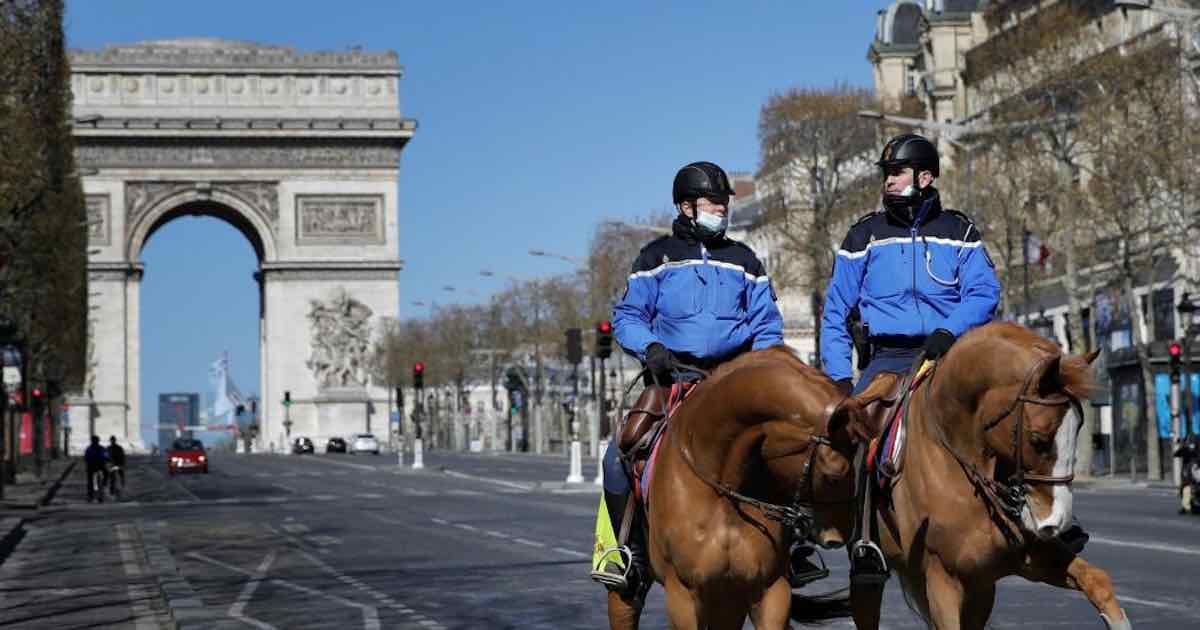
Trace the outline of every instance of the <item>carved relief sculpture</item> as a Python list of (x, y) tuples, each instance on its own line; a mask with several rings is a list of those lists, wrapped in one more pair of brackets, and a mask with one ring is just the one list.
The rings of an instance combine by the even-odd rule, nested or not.
[(88, 227), (89, 245), (111, 245), (111, 220), (110, 199), (109, 195), (85, 195), (85, 202)]
[(175, 181), (129, 181), (125, 183), (126, 199), (126, 225), (128, 230), (137, 224), (142, 216), (164, 199), (183, 192), (193, 190), (203, 190), (210, 194), (217, 191), (227, 194), (240, 200), (247, 206), (258, 213), (265, 223), (276, 229), (278, 224), (279, 211), (277, 182), (247, 181), (221, 182)]
[(336, 388), (363, 387), (367, 384), (371, 333), (370, 318), (373, 313), (369, 307), (350, 297), (346, 290), (340, 289), (327, 303), (311, 299), (308, 317), (312, 333), (311, 354), (306, 364), (322, 390)]
[(385, 242), (383, 230), (382, 197), (373, 195), (303, 195), (297, 197), (297, 242), (302, 245), (309, 244), (352, 244), (369, 243), (381, 244)]

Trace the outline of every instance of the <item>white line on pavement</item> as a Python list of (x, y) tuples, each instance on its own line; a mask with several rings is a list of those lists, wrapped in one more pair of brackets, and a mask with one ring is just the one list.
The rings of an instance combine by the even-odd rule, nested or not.
[(331, 501), (336, 499), (337, 497), (333, 495), (323, 494), (313, 495), (310, 499), (317, 501)]
[(455, 523), (454, 526), (461, 529), (474, 532), (479, 531), (478, 528), (468, 524), (462, 523)]
[(526, 545), (535, 547), (544, 548), (546, 545), (542, 543), (522, 538), (514, 538), (514, 542)]
[(1200, 555), (1200, 548), (1186, 547), (1156, 543), (1147, 543), (1131, 541), (1127, 541), (1095, 536), (1091, 536), (1090, 542), (1105, 545), (1119, 546), (1166, 552), (1178, 554), (1193, 555)]
[(450, 523), (449, 522), (443, 519), (437, 518), (436, 517), (431, 519), (434, 523), (441, 525), (447, 525)]
[(227, 616), (262, 630), (277, 630), (274, 626), (248, 616), (243, 613), (245, 606), (249, 603), (258, 587), (265, 577), (270, 567), (274, 562), (277, 553), (271, 550), (255, 570), (255, 575), (248, 581), (239, 594), (237, 599), (230, 607), (227, 612)]
[(297, 494), (300, 492), (290, 486), (278, 483), (272, 483), (272, 487), (278, 488), (292, 494)]
[(591, 558), (588, 554), (560, 547), (553, 547), (552, 550), (559, 553), (566, 555), (582, 558)]
[(493, 530), (488, 530), (484, 532), (489, 536), (506, 539), (510, 537), (507, 534)]
[(369, 499), (380, 499), (384, 498), (383, 495), (375, 493), (358, 493), (354, 495), (356, 498)]
[(532, 490), (532, 485), (524, 483), (514, 482), (478, 476), (451, 470), (445, 470), (445, 474), (449, 476), (464, 479), (496, 484), (507, 487), (528, 491)]
[(360, 470), (375, 472), (380, 470), (373, 466), (340, 461), (323, 457), (309, 458), (309, 461), (321, 462), (325, 464), (334, 465), (352, 468)]

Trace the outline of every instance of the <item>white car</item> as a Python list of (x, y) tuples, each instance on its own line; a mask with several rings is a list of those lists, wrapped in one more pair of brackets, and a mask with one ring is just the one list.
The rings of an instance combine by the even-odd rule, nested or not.
[(380, 446), (378, 441), (374, 435), (369, 433), (355, 434), (350, 441), (348, 449), (348, 454), (356, 454), (362, 452), (368, 452), (378, 455), (380, 452)]

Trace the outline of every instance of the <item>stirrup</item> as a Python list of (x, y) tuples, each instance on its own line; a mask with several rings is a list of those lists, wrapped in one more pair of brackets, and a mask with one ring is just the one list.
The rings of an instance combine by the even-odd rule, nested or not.
[[(826, 578), (830, 575), (830, 571), (824, 562), (821, 555), (815, 548), (805, 547), (808, 553), (798, 560), (806, 566), (804, 573), (796, 572), (796, 553), (794, 550), (789, 560), (789, 585), (794, 592), (816, 581)], [(821, 565), (811, 562), (808, 558), (815, 555)]]
[(851, 571), (850, 579), (853, 583), (862, 584), (884, 584), (890, 577), (890, 571), (882, 551), (875, 543), (865, 540), (860, 540), (853, 543), (850, 549)]
[[(633, 554), (628, 546), (618, 546), (605, 549), (600, 555), (598, 565), (590, 574), (591, 579), (611, 589), (623, 591), (628, 590), (630, 585), (629, 578), (633, 568)], [(606, 560), (614, 554), (624, 562), (624, 566), (621, 572), (617, 573), (606, 570), (608, 566), (615, 564)]]

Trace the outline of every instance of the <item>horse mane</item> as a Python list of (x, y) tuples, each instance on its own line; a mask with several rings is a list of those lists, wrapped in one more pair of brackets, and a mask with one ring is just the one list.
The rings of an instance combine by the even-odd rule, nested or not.
[(1087, 398), (1099, 388), (1094, 377), (1090, 362), (1083, 356), (1065, 355), (1057, 344), (1038, 335), (1029, 329), (1013, 322), (1003, 321), (995, 321), (970, 331), (959, 340), (968, 344), (988, 338), (995, 338), (1014, 346), (1010, 349), (1015, 352), (1025, 349), (1032, 349), (1048, 356), (1061, 356), (1059, 375), (1065, 392), (1077, 398)]
[(782, 364), (814, 376), (822, 376), (822, 373), (804, 363), (796, 352), (788, 346), (782, 344), (755, 351), (744, 353), (729, 361), (721, 364), (713, 370), (706, 380), (712, 383), (717, 382), (740, 368), (771, 364)]

